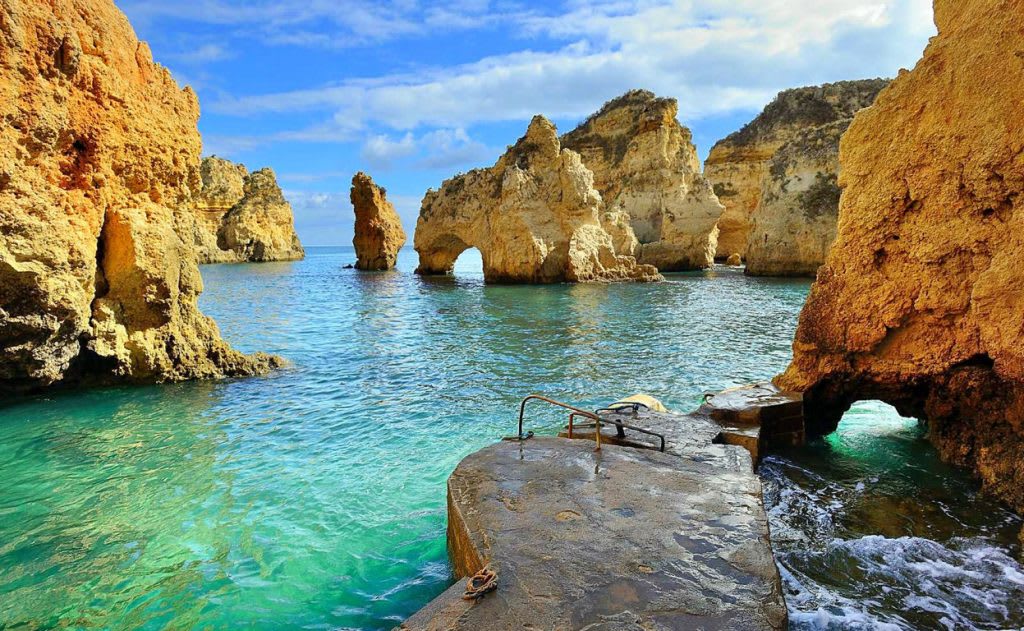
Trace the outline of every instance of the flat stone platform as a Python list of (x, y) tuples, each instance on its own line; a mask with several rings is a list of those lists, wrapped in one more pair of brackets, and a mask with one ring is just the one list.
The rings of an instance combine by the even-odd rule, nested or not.
[(770, 547), (760, 485), (747, 451), (737, 446), (711, 443), (718, 433), (705, 416), (671, 415), (673, 439), (667, 452), (610, 445), (595, 453), (593, 442), (549, 437), (504, 441), (470, 455), (460, 463), (448, 481), (449, 522), (447, 547), (457, 576), (469, 576), (488, 563), (499, 575), (498, 589), (474, 604), (461, 600), (462, 580), (402, 625), (403, 629), (471, 629), (475, 631), (511, 629), (585, 629), (589, 631), (704, 629), (783, 629), (787, 619), (780, 580)]

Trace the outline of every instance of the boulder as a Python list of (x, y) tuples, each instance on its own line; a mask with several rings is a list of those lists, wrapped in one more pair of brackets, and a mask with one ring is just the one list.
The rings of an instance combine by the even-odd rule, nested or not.
[(77, 1), (5, 0), (0, 17), (0, 108), (4, 122), (0, 133), (0, 391), (22, 391), (78, 381), (160, 381), (259, 373), (278, 363), (276, 359), (262, 355), (246, 357), (223, 342), (214, 322), (200, 313), (196, 302), (202, 286), (193, 239), (196, 221), (190, 205), (200, 180), (199, 106), (192, 89), (180, 90), (168, 71), (153, 62), (148, 46), (138, 41), (128, 21), (111, 0)]
[(201, 169), (201, 189), (195, 200), (194, 206), (198, 221), (195, 239), (201, 263), (242, 262), (257, 262), (302, 259), (304, 252), (295, 230), (292, 210), (279, 187), (273, 172), (268, 168), (250, 174), (244, 166), (213, 156), (203, 159)]
[(742, 266), (742, 256), (738, 253), (733, 253), (728, 257), (726, 261), (726, 265), (734, 267), (738, 267)]
[(375, 184), (370, 175), (360, 172), (353, 177), (350, 198), (355, 212), (355, 224), (353, 242), (357, 258), (355, 268), (365, 270), (389, 270), (395, 267), (399, 251), (405, 244), (407, 238), (398, 215), (393, 206), (387, 199), (386, 190)]
[[(748, 240), (754, 238), (751, 234), (751, 216), (761, 203), (767, 184), (775, 197), (786, 184), (785, 166), (772, 165), (776, 155), (788, 142), (797, 141), (797, 146), (788, 150), (789, 160), (798, 155), (800, 148), (807, 145), (803, 135), (816, 128), (844, 121), (847, 125), (857, 111), (871, 104), (880, 90), (889, 82), (884, 79), (859, 80), (784, 90), (754, 119), (739, 131), (716, 143), (706, 160), (704, 175), (713, 184), (714, 192), (726, 208), (718, 224), (719, 230), (716, 258), (722, 259), (738, 251), (751, 263), (747, 252)], [(837, 168), (833, 160), (830, 171), (834, 174)], [(779, 209), (779, 203), (770, 207)]]
[(617, 254), (612, 237), (601, 224), (602, 200), (593, 185), (593, 175), (576, 152), (561, 147), (555, 126), (541, 115), (532, 119), (526, 134), (490, 168), (474, 170), (445, 181), (439, 191), (429, 190), (423, 200), (413, 241), (419, 256), (418, 274), (449, 274), (459, 254), (472, 246), (481, 252), (486, 282), (546, 283), (598, 281), (657, 280), (661, 277), (653, 266), (638, 264), (634, 257)]
[(1024, 97), (1024, 0), (935, 1), (937, 32), (913, 71), (903, 71), (871, 107), (860, 112), (840, 142), (841, 194), (838, 234), (801, 313), (791, 366), (776, 381), (781, 388), (803, 392), (809, 431), (830, 432), (853, 401), (877, 398), (928, 424), (928, 436), (946, 461), (973, 468), (987, 490), (1024, 512), (1024, 268), (1018, 264), (1024, 257), (1024, 118), (1019, 113)]
[(706, 268), (712, 265), (717, 243), (717, 223), (724, 209), (700, 171), (699, 161), (690, 130), (677, 122), (678, 106), (676, 99), (660, 98), (645, 90), (633, 90), (609, 102), (575, 129), (561, 137), (562, 146), (580, 154), (584, 163), (594, 174), (595, 186), (604, 201), (606, 230), (621, 237), (615, 239), (617, 252), (635, 256), (639, 262), (653, 265), (663, 272)]

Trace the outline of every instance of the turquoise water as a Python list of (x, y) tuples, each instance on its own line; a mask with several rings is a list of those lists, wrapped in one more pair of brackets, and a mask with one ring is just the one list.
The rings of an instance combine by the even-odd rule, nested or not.
[[(389, 629), (451, 584), (444, 543), (444, 481), (462, 456), (514, 431), (516, 403), (534, 390), (594, 407), (635, 391), (650, 392), (678, 410), (694, 409), (702, 393), (771, 376), (787, 364), (797, 314), (808, 289), (807, 281), (750, 279), (732, 270), (673, 275), (667, 283), (528, 287), (483, 285), (478, 259), (460, 258), (455, 278), (427, 279), (413, 276), (414, 253), (402, 251), (399, 273), (360, 273), (342, 268), (354, 259), (350, 248), (311, 248), (305, 261), (289, 263), (205, 266), (202, 308), (217, 320), (225, 337), (242, 350), (278, 352), (292, 365), (266, 378), (65, 393), (16, 402), (0, 408), (0, 468), (5, 480), (0, 502), (0, 628), (238, 628)], [(854, 478), (828, 468), (871, 447), (824, 442), (808, 450), (776, 459), (777, 484), (796, 494), (822, 491), (792, 472), (803, 466), (855, 486)], [(804, 592), (837, 590), (810, 567), (819, 559), (787, 557), (788, 548), (779, 557), (790, 576), (805, 569)], [(1000, 513), (991, 532), (970, 524), (963, 530), (1012, 555), (1004, 536), (1013, 518)], [(842, 608), (821, 598), (790, 607), (811, 617)], [(537, 412), (530, 427), (553, 430), (562, 419)], [(866, 466), (902, 467), (900, 457), (867, 457)], [(973, 486), (961, 476), (950, 501), (974, 496)], [(884, 442), (909, 430), (902, 425), (874, 436)], [(789, 517), (785, 507), (773, 509), (773, 528)], [(809, 528), (797, 519), (793, 531)]]

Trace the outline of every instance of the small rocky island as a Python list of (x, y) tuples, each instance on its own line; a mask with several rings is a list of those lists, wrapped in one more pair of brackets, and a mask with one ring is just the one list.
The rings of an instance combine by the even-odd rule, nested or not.
[(583, 163), (578, 153), (562, 147), (554, 125), (541, 115), (533, 119), (525, 135), (489, 169), (477, 169), (445, 181), (439, 190), (426, 192), (413, 238), (419, 257), (418, 274), (429, 275), (450, 273), (459, 254), (473, 246), (481, 252), (487, 282), (541, 283), (634, 280), (648, 281), (661, 279), (656, 267), (637, 263), (634, 257), (617, 253), (614, 240), (602, 224), (603, 199), (594, 187), (594, 175)]
[(201, 188), (195, 202), (197, 217), (196, 243), (201, 263), (288, 261), (302, 259), (305, 254), (294, 228), (293, 212), (277, 183), (275, 174), (271, 169), (265, 168), (249, 173), (243, 165), (213, 156), (203, 159), (201, 167)]
[(357, 257), (356, 268), (363, 270), (393, 270), (397, 260), (398, 253), (405, 243), (407, 238), (398, 215), (393, 206), (387, 199), (386, 190), (375, 184), (370, 176), (362, 172), (358, 172), (353, 176), (350, 197), (354, 209), (355, 217), (353, 244)]

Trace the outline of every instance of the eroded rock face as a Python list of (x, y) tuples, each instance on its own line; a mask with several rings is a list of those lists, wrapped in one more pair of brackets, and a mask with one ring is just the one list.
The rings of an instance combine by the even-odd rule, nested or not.
[(762, 184), (761, 200), (750, 217), (748, 240), (745, 253), (747, 274), (770, 276), (815, 276), (836, 236), (840, 191), (838, 184), (839, 142), (853, 118), (803, 130), (778, 150), (769, 162)]
[(244, 357), (221, 340), (215, 323), (198, 312), (197, 298), (202, 288), (192, 238), (196, 221), (189, 204), (199, 185), (198, 101), (191, 89), (180, 90), (167, 71), (153, 62), (148, 47), (137, 40), (127, 20), (110, 0), (75, 1), (0, 0), (0, 109), (3, 119), (0, 137), (0, 391), (22, 391), (86, 378), (97, 381), (159, 381), (247, 374), (265, 370), (278, 361), (266, 356)]
[(359, 172), (353, 177), (350, 198), (355, 212), (355, 223), (353, 243), (357, 257), (355, 268), (365, 270), (389, 270), (395, 267), (399, 250), (403, 247), (407, 238), (398, 215), (393, 206), (387, 199), (386, 190), (375, 184), (369, 175)]
[(285, 199), (272, 170), (264, 169), (249, 174), (244, 166), (214, 156), (203, 159), (201, 169), (201, 189), (195, 200), (195, 210), (198, 218), (195, 240), (198, 248), (200, 263), (281, 261), (302, 259), (305, 252), (294, 229), (294, 217), (290, 206)]
[(655, 280), (661, 278), (654, 267), (638, 264), (633, 257), (617, 254), (612, 236), (601, 226), (602, 199), (593, 186), (593, 175), (576, 152), (561, 147), (554, 125), (542, 116), (536, 116), (525, 135), (490, 169), (478, 169), (445, 181), (439, 191), (428, 191), (423, 201), (413, 241), (420, 260), (418, 274), (445, 274), (451, 271), (460, 252), (474, 246), (481, 252), (486, 281), (534, 283), (632, 280)]
[(678, 105), (675, 99), (659, 98), (649, 91), (634, 90), (610, 102), (577, 128), (562, 137), (562, 146), (580, 154), (585, 165), (594, 173), (595, 185), (604, 200), (606, 228), (616, 237), (616, 252), (635, 256), (639, 262), (653, 265), (663, 272), (705, 268), (712, 265), (717, 243), (717, 223), (724, 209), (702, 175), (691, 132), (677, 121)]
[(875, 106), (859, 113), (841, 142), (842, 194), (838, 235), (801, 315), (791, 367), (776, 380), (780, 386), (803, 392), (810, 431), (831, 431), (852, 400), (881, 399), (928, 423), (930, 438), (946, 461), (972, 467), (988, 490), (1024, 511), (1024, 265), (1024, 121), (1019, 106), (1024, 100), (1024, 20), (1024, 2), (936, 0), (935, 11), (939, 31), (912, 72), (903, 72), (878, 98)]
[[(779, 193), (786, 180), (785, 175), (772, 177), (773, 158), (788, 142), (795, 141), (798, 145), (789, 151), (790, 161), (807, 141), (801, 137), (813, 129), (843, 121), (848, 125), (855, 113), (873, 102), (877, 94), (888, 83), (883, 79), (849, 81), (783, 91), (752, 121), (739, 131), (718, 142), (712, 149), (705, 164), (705, 177), (712, 182), (717, 197), (726, 207), (718, 224), (719, 232), (716, 257), (723, 259), (736, 252), (746, 256), (752, 215), (761, 202), (766, 186)], [(803, 171), (803, 167), (795, 166), (790, 176)], [(837, 170), (833, 162), (831, 172)]]
[(225, 214), (217, 234), (219, 249), (235, 252), (239, 260), (256, 262), (298, 260), (304, 258), (304, 251), (295, 230), (292, 210), (277, 183), (274, 172), (267, 167), (251, 173), (245, 178), (242, 199)]

